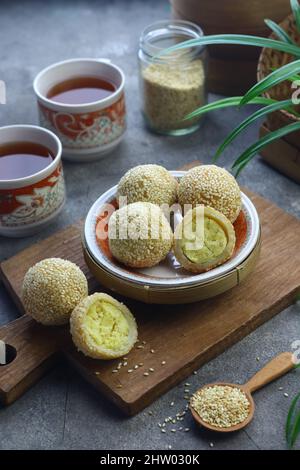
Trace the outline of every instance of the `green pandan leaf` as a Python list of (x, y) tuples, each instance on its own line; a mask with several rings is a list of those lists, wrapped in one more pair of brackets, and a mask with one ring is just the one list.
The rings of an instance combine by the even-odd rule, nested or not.
[(287, 64), (278, 69), (277, 69), (252, 87), (243, 97), (240, 104), (243, 105), (247, 103), (252, 100), (259, 95), (260, 95), (269, 89), (285, 80), (290, 77), (300, 72), (300, 59), (295, 61)]
[(157, 57), (165, 55), (176, 50), (194, 47), (195, 46), (202, 46), (214, 44), (223, 44), (245, 45), (265, 48), (269, 48), (290, 54), (299, 57), (300, 55), (300, 48), (299, 46), (278, 40), (256, 36), (231, 34), (222, 34), (218, 35), (213, 35), (203, 36), (200, 38), (188, 40), (165, 49), (158, 54)]
[(278, 39), (279, 39), (286, 42), (290, 44), (295, 44), (293, 40), (291, 38), (286, 31), (273, 21), (269, 19), (265, 19), (264, 21), (267, 26), (277, 35)]
[(232, 168), (236, 169), (236, 177), (241, 171), (258, 152), (263, 148), (272, 142), (288, 134), (296, 131), (300, 129), (300, 122), (296, 122), (288, 125), (282, 128), (275, 131), (271, 132), (260, 139), (243, 152), (237, 160), (233, 164)]
[(285, 428), (285, 432), (286, 440), (289, 446), (292, 447), (294, 444), (300, 431), (300, 413), (295, 414), (296, 406), (298, 405), (300, 398), (300, 392), (299, 392), (292, 401), (287, 417)]
[(298, 2), (298, 0), (290, 0), (291, 8), (292, 9), (295, 21), (298, 31), (299, 33), (300, 31), (300, 6)]
[[(235, 96), (237, 97), (232, 97), (221, 99), (205, 105), (199, 108), (185, 116), (184, 120), (190, 119), (196, 116), (199, 116), (211, 111), (222, 109), (228, 107), (235, 106), (239, 106), (242, 96)], [(264, 97), (257, 97), (248, 104), (269, 104), (274, 103), (277, 101), (270, 98)]]
[(217, 150), (214, 159), (215, 161), (229, 144), (243, 131), (253, 123), (260, 118), (277, 110), (290, 108), (293, 104), (292, 99), (286, 100), (273, 103), (260, 109), (247, 118), (229, 134)]

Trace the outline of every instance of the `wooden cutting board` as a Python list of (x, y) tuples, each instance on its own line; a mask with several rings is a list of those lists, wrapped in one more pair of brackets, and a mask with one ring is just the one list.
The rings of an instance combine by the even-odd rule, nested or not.
[[(222, 352), (293, 302), (296, 295), (300, 290), (300, 221), (258, 195), (245, 191), (251, 198), (258, 210), (262, 226), (262, 247), (260, 259), (255, 270), (243, 284), (215, 298), (193, 304), (169, 306), (148, 305), (127, 299), (122, 299), (129, 307), (137, 318), (140, 343), (128, 354), (127, 365), (114, 374), (118, 361), (102, 362), (86, 358), (75, 350), (66, 327), (44, 327), (37, 324), (26, 315), (0, 329), (0, 339), (16, 348), (17, 355), (14, 361), (0, 369), (0, 397), (5, 404), (11, 403), (39, 378), (56, 361), (64, 357), (71, 362), (88, 381), (126, 413), (130, 415), (137, 413), (200, 366)], [(103, 290), (88, 271), (84, 261), (81, 246), (81, 236), (82, 222), (78, 222), (1, 263), (1, 277), (18, 308), (23, 313), (20, 293), (23, 277), (28, 268), (41, 259), (54, 256), (68, 259), (79, 265), (88, 277), (90, 292)], [(150, 368), (155, 369), (147, 377), (143, 374)], [(144, 363), (135, 370), (134, 365)], [(217, 377), (220, 381), (226, 377)], [(127, 369), (134, 369), (130, 374)]]

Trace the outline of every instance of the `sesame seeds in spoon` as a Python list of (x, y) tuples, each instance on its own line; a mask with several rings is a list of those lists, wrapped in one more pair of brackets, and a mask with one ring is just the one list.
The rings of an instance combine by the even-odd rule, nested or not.
[(243, 385), (227, 383), (215, 383), (206, 385), (193, 394), (190, 403), (190, 409), (193, 417), (197, 423), (211, 430), (221, 432), (231, 432), (239, 430), (248, 425), (254, 416), (255, 405), (251, 394), (265, 385), (283, 375), (295, 366), (292, 353), (285, 352), (280, 354), (273, 359), (250, 379), (247, 383)]

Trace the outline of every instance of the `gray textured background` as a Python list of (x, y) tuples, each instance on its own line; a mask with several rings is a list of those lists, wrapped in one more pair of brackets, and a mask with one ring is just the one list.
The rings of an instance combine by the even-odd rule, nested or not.
[[(5, 80), (7, 87), (7, 104), (0, 107), (0, 125), (19, 123), (37, 123), (37, 113), (32, 87), (33, 78), (42, 68), (56, 61), (74, 57), (109, 57), (124, 70), (126, 77), (126, 93), (128, 113), (128, 133), (122, 145), (104, 160), (90, 164), (64, 164), (68, 195), (68, 204), (56, 222), (36, 237), (18, 240), (0, 238), (0, 259), (4, 259), (85, 215), (89, 207), (100, 194), (116, 182), (127, 169), (137, 164), (155, 162), (172, 169), (196, 159), (209, 163), (215, 149), (231, 128), (250, 111), (229, 110), (209, 115), (200, 131), (189, 137), (173, 138), (154, 135), (145, 130), (140, 113), (138, 95), (137, 45), (141, 30), (152, 21), (169, 18), (170, 10), (167, 0), (140, 1), (136, 0), (103, 1), (32, 1), (20, 2), (11, 0), (0, 2), (0, 79)], [(224, 437), (198, 430), (188, 415), (182, 425), (191, 429), (186, 433), (161, 433), (157, 423), (184, 406), (183, 392), (184, 384), (179, 385), (158, 400), (149, 408), (133, 418), (125, 418), (111, 405), (100, 396), (75, 373), (62, 364), (50, 373), (25, 395), (7, 409), (0, 408), (0, 449), (128, 449), (164, 449), (171, 445), (173, 449), (207, 449), (212, 441), (215, 449), (286, 449), (284, 434), (285, 417), (292, 398), (299, 390), (299, 373), (293, 372), (255, 394), (257, 408), (254, 421), (242, 432)], [(292, 341), (300, 339), (299, 320), (299, 308), (295, 304), (199, 370), (197, 374), (188, 379), (193, 389), (203, 384), (217, 380), (243, 382), (265, 362), (279, 352), (290, 349)], [(300, 216), (299, 186), (264, 164), (257, 157), (240, 176), (240, 183), (268, 198), (293, 215)], [(246, 145), (256, 140), (258, 127), (254, 126), (250, 131), (227, 151), (220, 164), (229, 167), (233, 157)], [(19, 314), (0, 284), (0, 323), (4, 324)]]

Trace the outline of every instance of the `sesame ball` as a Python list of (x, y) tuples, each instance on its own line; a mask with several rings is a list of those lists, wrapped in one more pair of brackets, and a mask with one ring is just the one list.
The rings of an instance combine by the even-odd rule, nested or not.
[(128, 266), (137, 268), (154, 266), (164, 259), (172, 247), (173, 239), (173, 233), (169, 223), (162, 211), (158, 206), (151, 203), (143, 202), (138, 202), (123, 207), (112, 214), (109, 220), (108, 229), (109, 245), (112, 255), (121, 262)]
[(94, 293), (93, 295), (86, 297), (76, 306), (71, 315), (70, 322), (70, 330), (74, 344), (76, 345), (77, 349), (87, 356), (96, 359), (107, 360), (124, 356), (132, 349), (137, 339), (137, 325), (134, 317), (130, 311), (126, 306), (109, 295), (102, 293)]
[(139, 165), (126, 172), (119, 182), (117, 192), (118, 198), (123, 197), (127, 197), (127, 202), (128, 204), (136, 202), (150, 202), (159, 205), (166, 204), (170, 206), (177, 202), (177, 188), (178, 184), (176, 179), (163, 167), (155, 164), (148, 164), (146, 165)]
[(234, 177), (226, 170), (215, 165), (201, 165), (190, 170), (181, 178), (178, 190), (178, 197), (180, 205), (190, 204), (193, 208), (198, 204), (203, 204), (211, 207), (222, 213), (233, 223), (236, 219), (241, 209), (241, 191)]
[(79, 267), (75, 264), (69, 261), (58, 258), (50, 258), (40, 261), (28, 270), (24, 278), (21, 297), (27, 314), (33, 317), (36, 321), (45, 325), (59, 325), (67, 323), (73, 310), (82, 299), (88, 295), (88, 290), (87, 279)]

